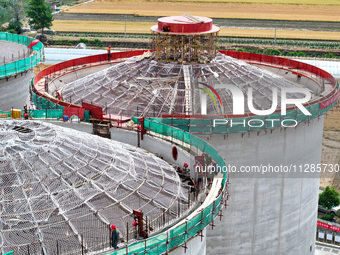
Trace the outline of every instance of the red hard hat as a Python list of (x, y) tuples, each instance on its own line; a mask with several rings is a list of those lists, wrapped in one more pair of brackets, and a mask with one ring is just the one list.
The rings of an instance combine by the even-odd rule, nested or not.
[(188, 166), (188, 163), (184, 163), (184, 166)]
[(109, 48), (111, 48), (111, 45), (109, 45)]
[(203, 156), (207, 154), (205, 153), (204, 151), (202, 154)]
[(116, 227), (113, 223), (111, 226), (111, 230), (116, 229)]

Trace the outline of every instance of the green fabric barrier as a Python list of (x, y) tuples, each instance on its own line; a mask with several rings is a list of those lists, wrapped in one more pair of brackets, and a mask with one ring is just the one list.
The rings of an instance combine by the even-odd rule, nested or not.
[(199, 221), (200, 223), (202, 217), (200, 212), (199, 214), (194, 217), (189, 221), (188, 221), (187, 225), (187, 229), (189, 230), (191, 229), (198, 224), (199, 224)]
[(249, 119), (249, 123), (247, 124), (251, 124), (249, 126), (249, 130), (251, 131), (253, 130), (264, 129), (266, 125), (266, 121), (264, 121), (268, 118), (265, 116), (255, 116), (257, 117), (253, 117)]
[[(163, 254), (171, 250), (184, 244), (186, 241), (195, 236), (211, 222), (217, 215), (221, 206), (222, 195), (220, 194), (215, 203), (209, 205), (202, 211), (186, 222), (186, 224), (182, 224), (171, 230), (146, 240), (146, 250), (145, 247), (145, 242), (138, 242), (128, 246), (128, 254), (144, 254), (144, 252), (151, 254)], [(191, 145), (206, 153), (211, 156), (213, 160), (217, 162), (222, 167), (226, 165), (223, 159), (213, 147), (206, 142), (195, 136), (178, 128), (169, 126), (158, 121), (153, 121), (150, 119), (145, 119), (144, 125), (146, 129), (162, 135), (168, 136)], [(126, 254), (126, 249), (122, 249), (108, 254), (112, 255), (119, 254)], [(226, 182), (227, 174), (224, 175), (223, 186)], [(131, 119), (136, 123), (138, 123), (137, 117)], [(212, 212), (215, 206), (214, 214)], [(202, 217), (205, 218), (202, 223)], [(167, 246), (165, 243), (169, 241)]]
[(170, 249), (181, 245), (185, 242), (187, 238), (187, 234), (185, 234), (185, 228), (183, 229), (181, 228), (182, 231), (179, 233), (176, 229), (176, 228), (169, 231), (169, 245)]
[(32, 110), (28, 111), (30, 117), (34, 118), (35, 119), (44, 119), (46, 118), (51, 119), (58, 119), (62, 118), (63, 114), (63, 110)]
[[(38, 52), (34, 55), (26, 58), (18, 60), (14, 62), (3, 65), (0, 66), (0, 78), (10, 77), (10, 76), (18, 74), (28, 70), (35, 66), (42, 60), (43, 54), (43, 45), (40, 41), (39, 43), (35, 45), (32, 49)], [(20, 44), (27, 46), (35, 39), (24, 36), (19, 35), (0, 32), (0, 40), (12, 42)]]
[(186, 224), (182, 223), (184, 224), (182, 224), (171, 230), (169, 235), (170, 237), (171, 238), (175, 238), (173, 237), (181, 235), (185, 232), (186, 228)]
[(54, 103), (45, 98), (41, 97), (40, 97), (32, 92), (31, 95), (32, 100), (35, 105), (40, 109), (59, 109), (64, 110), (64, 107), (60, 105)]
[(7, 113), (8, 117), (11, 117), (11, 111), (0, 111), (0, 113)]

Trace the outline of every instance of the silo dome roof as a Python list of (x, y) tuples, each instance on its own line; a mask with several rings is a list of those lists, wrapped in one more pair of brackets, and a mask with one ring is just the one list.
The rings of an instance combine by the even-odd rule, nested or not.
[[(71, 251), (79, 247), (80, 235), (86, 247), (92, 247), (95, 238), (107, 237), (109, 224), (114, 223), (124, 237), (126, 233), (126, 224), (134, 221), (131, 214), (133, 209), (142, 210), (149, 219), (154, 219), (167, 210), (167, 218), (172, 219), (177, 217), (177, 206), (174, 210), (172, 205), (187, 204), (188, 190), (181, 182), (173, 167), (158, 157), (144, 150), (132, 146), (43, 122), (23, 121), (0, 121), (0, 253), (11, 251), (13, 247), (19, 246), (19, 250), (27, 251), (26, 245), (37, 242), (49, 254), (55, 254), (55, 239), (68, 239), (63, 245), (63, 249)], [(102, 249), (101, 245), (91, 250)]]
[[(272, 88), (299, 87), (299, 85), (267, 70), (249, 64), (243, 61), (218, 53), (215, 59), (206, 64), (200, 63), (193, 63), (183, 64), (176, 62), (158, 62), (147, 59), (139, 60), (140, 57), (134, 57), (106, 69), (66, 84), (62, 89), (63, 99), (72, 98), (72, 103), (81, 105), (83, 101), (103, 107), (104, 111), (110, 114), (128, 116), (134, 116), (159, 117), (170, 114), (178, 115), (187, 113), (187, 96), (189, 91), (190, 96), (191, 114), (200, 114), (200, 93), (207, 93), (207, 114), (232, 114), (232, 95), (225, 85), (234, 85), (246, 93), (248, 86), (253, 88), (253, 103), (255, 108), (259, 110), (271, 109), (272, 101)], [(291, 98), (302, 97), (302, 95), (294, 94)], [(278, 107), (282, 104), (278, 94)], [(245, 112), (249, 112), (247, 104), (245, 104)]]

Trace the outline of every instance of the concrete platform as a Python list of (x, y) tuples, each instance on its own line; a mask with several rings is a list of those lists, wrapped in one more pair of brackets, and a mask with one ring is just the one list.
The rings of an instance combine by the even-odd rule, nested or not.
[(340, 247), (338, 246), (316, 242), (315, 253), (315, 255), (340, 255)]
[(0, 39), (0, 57), (1, 55), (0, 61), (0, 65), (2, 65), (5, 63), (10, 63), (15, 61), (19, 59), (25, 58), (29, 56), (29, 49), (24, 45), (16, 43), (5, 41), (1, 41)]

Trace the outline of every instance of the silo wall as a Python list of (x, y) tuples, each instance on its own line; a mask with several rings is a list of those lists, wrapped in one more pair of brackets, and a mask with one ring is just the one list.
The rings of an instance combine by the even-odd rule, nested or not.
[[(214, 231), (208, 229), (207, 248), (207, 254), (258, 255), (288, 254), (295, 255), (315, 254), (315, 243), (319, 177), (318, 173), (307, 172), (312, 166), (321, 162), (323, 118), (321, 117), (305, 124), (301, 124), (296, 128), (288, 128), (284, 130), (277, 129), (272, 132), (250, 133), (250, 135), (231, 134), (227, 138), (217, 135), (205, 138), (216, 148), (228, 164), (232, 165), (239, 169), (243, 166), (279, 165), (288, 166), (292, 168), (297, 167), (296, 173), (286, 174), (276, 173), (272, 174), (252, 173), (230, 173), (229, 197), (227, 210), (223, 211), (224, 215), (221, 222), (216, 219)], [(302, 164), (302, 172), (299, 171)]]
[(29, 102), (29, 86), (34, 74), (32, 68), (26, 72), (21, 73), (16, 76), (12, 76), (7, 80), (6, 78), (0, 79), (0, 110), (10, 110), (12, 107), (16, 109), (23, 109), (23, 106)]

